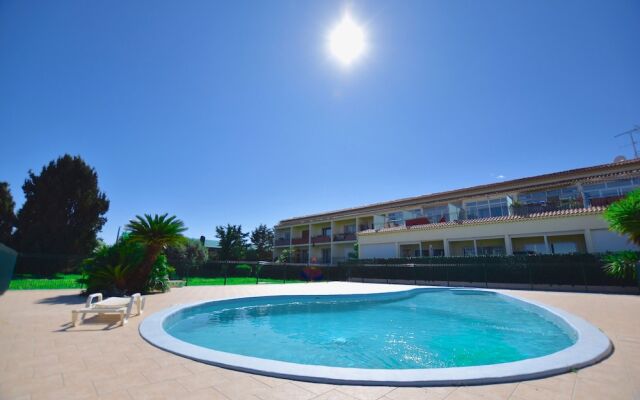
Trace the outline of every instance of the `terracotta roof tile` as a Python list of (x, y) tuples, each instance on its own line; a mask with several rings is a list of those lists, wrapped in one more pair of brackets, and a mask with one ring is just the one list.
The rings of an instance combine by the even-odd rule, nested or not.
[(560, 210), (529, 214), (528, 216), (521, 216), (515, 215), (496, 217), (482, 218), (467, 220), (455, 221), (451, 221), (443, 223), (436, 223), (421, 225), (416, 225), (409, 227), (404, 226), (378, 229), (371, 229), (359, 232), (358, 235), (368, 235), (380, 233), (421, 230), (441, 229), (446, 228), (485, 224), (490, 224), (504, 222), (513, 222), (534, 219), (541, 219), (554, 218), (568, 216), (576, 216), (602, 213), (607, 208), (602, 206), (595, 207)]

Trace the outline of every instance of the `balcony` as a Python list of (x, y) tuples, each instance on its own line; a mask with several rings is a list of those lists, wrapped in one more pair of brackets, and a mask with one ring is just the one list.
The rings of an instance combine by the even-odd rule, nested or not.
[(289, 238), (277, 238), (275, 241), (275, 246), (288, 246), (290, 241)]
[(617, 196), (612, 196), (597, 198), (593, 198), (589, 199), (589, 204), (594, 207), (597, 206), (601, 206), (606, 207), (615, 202), (625, 197), (624, 195), (615, 195)]
[(326, 235), (320, 235), (318, 236), (313, 236), (311, 240), (312, 244), (326, 243), (330, 243), (331, 241), (331, 237)]
[(307, 237), (302, 236), (304, 237), (297, 238), (293, 238), (292, 241), (292, 245), (302, 245), (307, 244), (309, 243), (309, 239), (307, 235)]
[(334, 241), (356, 241), (357, 239), (356, 234), (354, 233), (343, 233), (339, 234), (335, 234), (334, 237)]
[(358, 230), (359, 232), (367, 230), (374, 229), (374, 227), (373, 223), (369, 224), (361, 224), (358, 226)]
[(559, 202), (539, 203), (524, 204), (518, 203), (512, 203), (511, 208), (513, 215), (522, 216), (527, 216), (533, 214), (562, 210), (579, 209), (584, 207), (582, 198), (576, 198), (576, 199)]
[(432, 222), (426, 217), (417, 217), (419, 218), (414, 218), (405, 220), (405, 226), (408, 227), (419, 225), (424, 225), (429, 224)]

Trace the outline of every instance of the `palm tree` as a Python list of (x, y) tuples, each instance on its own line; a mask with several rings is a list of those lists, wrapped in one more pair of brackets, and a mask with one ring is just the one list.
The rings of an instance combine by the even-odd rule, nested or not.
[[(604, 212), (604, 218), (609, 222), (609, 229), (624, 235), (628, 236), (630, 241), (639, 246), (640, 246), (640, 188), (630, 193), (625, 197), (610, 205)], [(605, 269), (609, 274), (623, 278), (628, 275), (635, 276), (640, 287), (640, 262), (637, 252), (618, 252), (606, 257), (607, 265), (605, 265)]]
[(160, 253), (168, 246), (180, 244), (186, 240), (182, 234), (186, 229), (182, 221), (175, 216), (170, 217), (166, 214), (153, 216), (146, 214), (142, 217), (137, 215), (135, 220), (131, 220), (127, 227), (130, 232), (129, 239), (133, 242), (143, 244), (146, 248), (144, 257), (139, 265), (138, 269), (132, 276), (133, 281), (131, 287), (133, 291), (143, 291), (155, 262)]
[(632, 242), (640, 246), (640, 188), (630, 193), (624, 198), (612, 204), (605, 210), (604, 215), (605, 219), (609, 222), (610, 229), (623, 235), (627, 235)]

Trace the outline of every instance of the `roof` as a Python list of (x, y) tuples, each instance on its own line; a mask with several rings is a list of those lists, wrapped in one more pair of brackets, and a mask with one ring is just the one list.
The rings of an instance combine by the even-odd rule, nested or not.
[(204, 246), (207, 248), (220, 248), (220, 244), (219, 241), (215, 240), (211, 240), (205, 239), (205, 241)]
[(288, 226), (330, 219), (338, 217), (354, 217), (362, 214), (385, 210), (390, 212), (393, 207), (399, 209), (422, 204), (459, 200), (465, 197), (490, 195), (514, 191), (533, 190), (553, 186), (568, 185), (579, 181), (583, 182), (590, 180), (596, 181), (606, 179), (640, 174), (640, 159), (633, 159), (620, 162), (599, 165), (522, 178), (495, 183), (482, 185), (442, 192), (411, 197), (322, 213), (313, 214), (285, 219), (278, 224)]
[(452, 221), (441, 223), (435, 223), (420, 225), (416, 225), (408, 227), (403, 226), (377, 229), (370, 229), (358, 233), (358, 235), (366, 235), (382, 233), (387, 233), (412, 230), (423, 230), (440, 229), (454, 227), (497, 223), (502, 222), (514, 222), (535, 219), (543, 219), (560, 217), (575, 216), (598, 214), (602, 213), (607, 208), (602, 206), (595, 207), (561, 210), (552, 211), (530, 214), (526, 216), (513, 215), (496, 217), (481, 218), (477, 219)]

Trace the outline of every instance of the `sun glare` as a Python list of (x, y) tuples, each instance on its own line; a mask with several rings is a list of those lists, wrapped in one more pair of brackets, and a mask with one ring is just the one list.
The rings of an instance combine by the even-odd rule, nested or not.
[(347, 10), (342, 18), (330, 31), (328, 41), (328, 49), (332, 56), (341, 64), (346, 67), (350, 66), (355, 61), (363, 55), (366, 50), (366, 35), (364, 30), (352, 17)]

